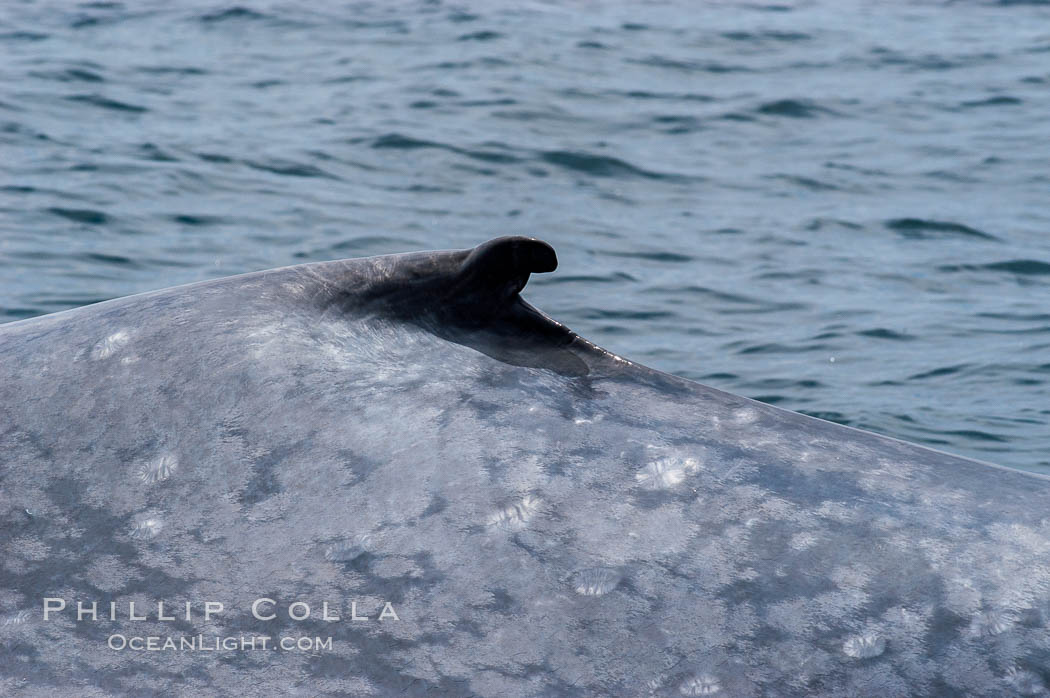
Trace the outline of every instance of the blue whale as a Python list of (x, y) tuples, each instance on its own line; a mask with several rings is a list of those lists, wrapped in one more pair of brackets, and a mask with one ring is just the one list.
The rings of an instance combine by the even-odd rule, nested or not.
[(0, 326), (0, 694), (6, 695), (661, 696), (956, 696), (1045, 695), (1050, 674), (1050, 485), (1046, 478), (962, 458), (775, 408), (635, 364), (590, 343), (521, 299), (528, 276), (556, 268), (554, 249), (535, 238), (498, 238), (470, 250), (416, 253), (301, 265), (162, 290)]

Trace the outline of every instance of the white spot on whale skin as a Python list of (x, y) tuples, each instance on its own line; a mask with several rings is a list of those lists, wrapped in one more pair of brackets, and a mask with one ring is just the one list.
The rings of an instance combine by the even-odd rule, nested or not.
[(325, 559), (334, 562), (350, 562), (364, 554), (370, 552), (374, 549), (374, 545), (371, 536), (367, 534), (362, 534), (347, 540), (341, 541), (329, 547), (325, 552)]
[(1021, 695), (1025, 696), (1042, 695), (1045, 690), (1045, 686), (1040, 676), (1030, 671), (1015, 667), (1008, 670), (1004, 677), (1005, 682)]
[(634, 476), (640, 485), (650, 489), (666, 489), (674, 487), (682, 482), (688, 472), (696, 472), (699, 468), (699, 462), (695, 459), (689, 458), (684, 460), (675, 458), (666, 458), (649, 463)]
[(116, 353), (130, 342), (130, 336), (128, 332), (124, 330), (120, 330), (102, 339), (96, 344), (92, 350), (91, 355), (93, 359), (98, 360), (106, 359)]
[(1005, 632), (1013, 626), (1017, 619), (1013, 612), (1000, 610), (992, 610), (979, 613), (972, 619), (970, 629), (972, 635), (979, 637), (990, 637), (999, 635)]
[(703, 673), (686, 680), (680, 685), (680, 694), (687, 696), (706, 696), (721, 693), (722, 687), (717, 677), (707, 673)]
[(666, 679), (664, 676), (658, 676), (653, 678), (646, 682), (646, 688), (648, 688), (650, 692), (654, 692), (661, 688), (664, 684)]
[(0, 626), (7, 627), (24, 625), (31, 619), (31, 612), (28, 610), (22, 610), (4, 615), (0, 621)]
[(732, 415), (732, 420), (735, 425), (745, 425), (753, 423), (758, 420), (758, 413), (756, 410), (749, 408), (742, 408), (734, 411)]
[(886, 640), (875, 632), (869, 632), (847, 638), (843, 646), (843, 651), (846, 655), (854, 658), (863, 659), (871, 658), (879, 656), (884, 653), (886, 646)]
[(601, 596), (615, 589), (622, 579), (622, 574), (613, 568), (601, 567), (583, 569), (575, 574), (573, 580), (574, 589), (578, 594), (586, 596)]
[(132, 529), (131, 536), (137, 539), (151, 539), (156, 537), (164, 527), (163, 521), (156, 517), (148, 517), (139, 521)]
[(806, 531), (793, 535), (789, 544), (791, 548), (797, 551), (802, 551), (807, 549), (816, 544), (818, 539), (817, 536), (810, 532)]
[(141, 480), (147, 484), (151, 484), (165, 480), (172, 476), (179, 466), (177, 460), (172, 454), (165, 454), (145, 464), (141, 467), (138, 473)]
[(488, 524), (505, 530), (516, 531), (523, 529), (528, 523), (539, 511), (542, 504), (542, 500), (527, 494), (521, 501), (498, 511), (489, 517)]

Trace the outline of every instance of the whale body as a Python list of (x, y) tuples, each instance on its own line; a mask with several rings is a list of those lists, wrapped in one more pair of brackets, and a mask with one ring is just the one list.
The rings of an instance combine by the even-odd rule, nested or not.
[(426, 252), (301, 265), (157, 291), (0, 326), (0, 695), (122, 695), (778, 696), (1041, 695), (1050, 676), (1050, 482), (1042, 477), (974, 461), (786, 411), (649, 369), (602, 350), (527, 304), (519, 295), (530, 274), (555, 269), (554, 250), (533, 238), (499, 238), (471, 250)]

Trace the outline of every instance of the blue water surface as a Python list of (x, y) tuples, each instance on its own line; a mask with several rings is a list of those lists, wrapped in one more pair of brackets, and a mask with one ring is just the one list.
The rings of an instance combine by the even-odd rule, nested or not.
[(1050, 7), (1040, 2), (862, 2), (851, 0), (740, 2), (244, 2), (7, 2), (0, 5), (0, 321), (11, 321), (159, 287), (301, 262), (420, 249), (468, 247), (500, 234), (536, 235), (554, 244), (562, 262), (556, 275), (534, 278), (525, 293), (532, 302), (602, 346), (648, 365), (784, 407), (1001, 464), (1050, 473)]

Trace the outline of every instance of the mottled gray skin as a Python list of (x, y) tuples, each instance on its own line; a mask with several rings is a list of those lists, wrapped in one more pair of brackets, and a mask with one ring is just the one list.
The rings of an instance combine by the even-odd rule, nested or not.
[[(121, 299), (0, 327), (0, 694), (62, 694), (603, 696), (607, 695), (858, 696), (1042, 694), (1050, 673), (1050, 483), (1045, 479), (964, 459), (784, 411), (644, 368), (600, 350), (526, 306), (517, 295), (530, 271), (554, 268), (540, 244), (522, 239), (489, 243), (488, 253), (436, 252), (312, 264), (223, 279)], [(322, 651), (115, 651), (106, 646), (111, 635), (332, 636), (333, 647)], [(71, 608), (43, 620), (44, 597), (119, 603), (120, 620), (76, 621)], [(198, 605), (190, 622), (156, 620), (157, 600), (170, 607), (220, 600), (226, 611), (205, 621)], [(279, 600), (277, 621), (257, 621), (248, 610), (259, 596)], [(297, 599), (311, 604), (310, 620), (290, 621), (283, 609)], [(150, 614), (147, 621), (126, 620), (129, 600)], [(400, 620), (376, 619), (383, 601), (391, 602)], [(324, 600), (340, 612), (338, 623), (319, 618)], [(350, 600), (371, 621), (350, 621)]]

